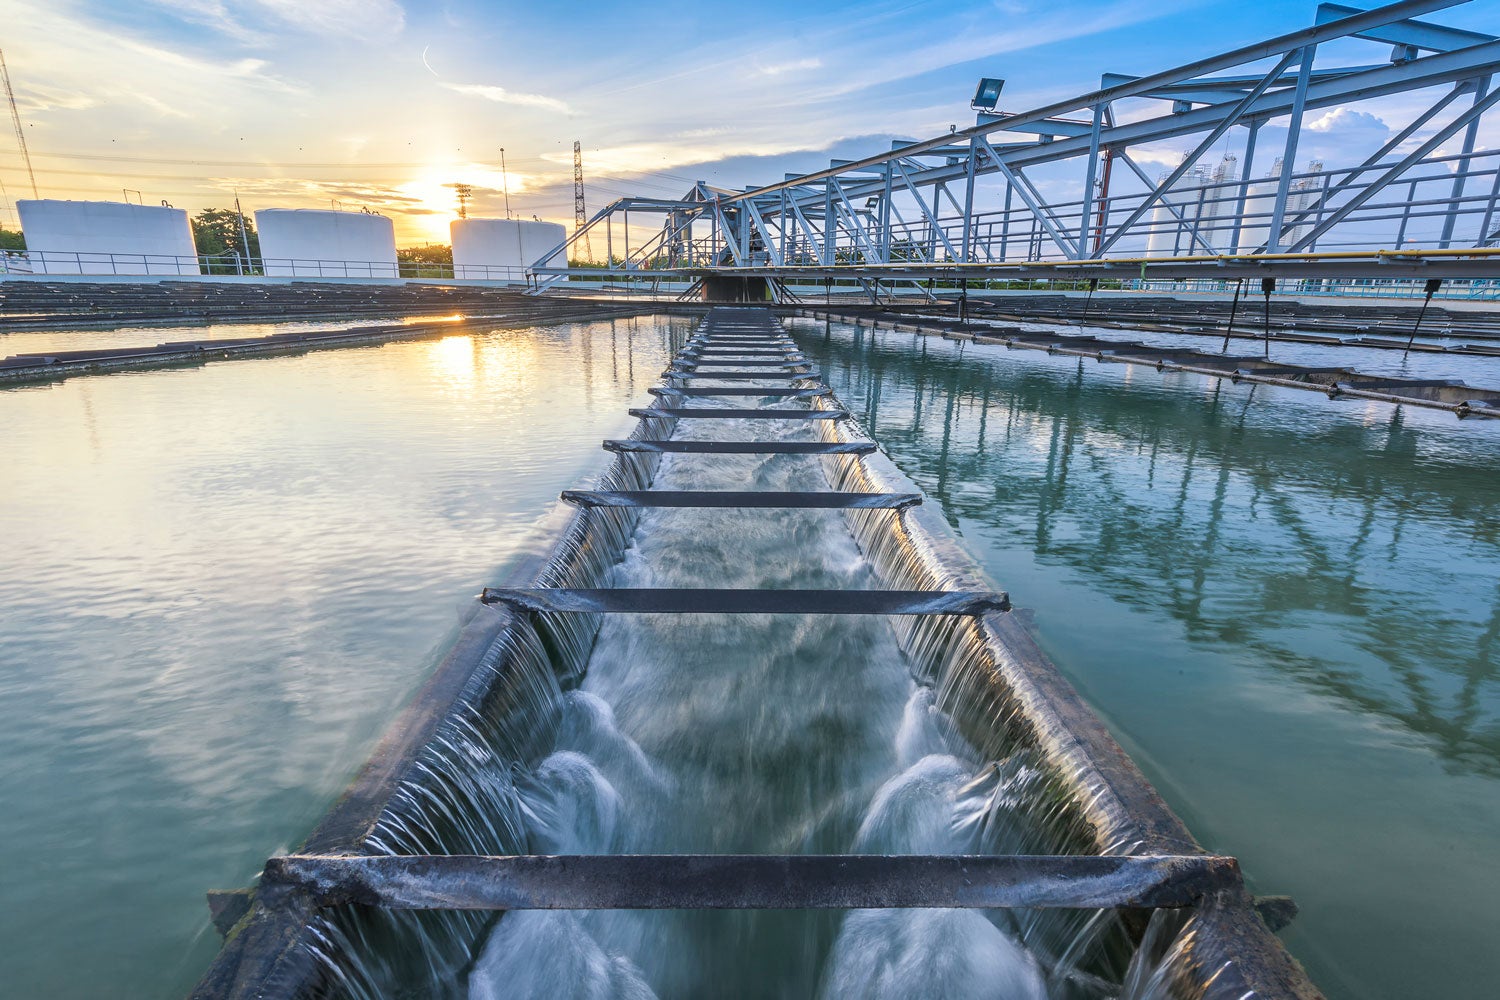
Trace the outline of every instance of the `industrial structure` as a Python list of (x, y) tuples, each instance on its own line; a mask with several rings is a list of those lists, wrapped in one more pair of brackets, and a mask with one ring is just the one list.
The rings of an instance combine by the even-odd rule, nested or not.
[[(572, 509), (552, 545), (516, 572), (512, 586), (485, 588), (457, 640), (373, 758), (298, 851), (268, 860), (253, 898), (216, 893), (226, 944), (192, 995), (196, 998), (303, 997), (411, 993), (392, 960), (367, 977), (357, 971), (378, 948), (420, 956), (415, 965), (435, 983), (461, 982), (485, 919), (417, 922), (411, 912), (919, 908), (1105, 910), (1097, 924), (1112, 927), (1121, 910), (1160, 910), (1174, 940), (1164, 955), (1150, 938), (1139, 945), (1141, 967), (1156, 970), (1176, 995), (1215, 1000), (1312, 1000), (1321, 995), (1273, 935), (1295, 908), (1251, 896), (1234, 859), (1211, 854), (1198, 844), (1011, 613), (1009, 595), (992, 590), (912, 481), (881, 453), (767, 309), (715, 307), (676, 353), (630, 437), (603, 442), (616, 458), (590, 488), (561, 494)], [(986, 854), (533, 854), (518, 822), (478, 814), (487, 802), (467, 791), (490, 782), (479, 769), (531, 757), (547, 713), (528, 710), (523, 691), (581, 685), (602, 616), (658, 614), (889, 616), (914, 678), (944, 692), (960, 736), (978, 746), (1028, 754), (1049, 816), (1028, 833), (1029, 851)], [(642, 509), (700, 509), (838, 510), (880, 584), (876, 589), (658, 589), (621, 586), (613, 570), (634, 542)], [(801, 455), (818, 461), (799, 482), (833, 489), (680, 490), (661, 482), (664, 453), (724, 462), (739, 456)], [(1073, 927), (1067, 952), (1097, 982), (1114, 982), (1126, 973)], [(739, 439), (678, 434), (681, 423), (727, 422)], [(804, 432), (762, 429), (791, 421)]]
[[(573, 147), (574, 205), (574, 233), (582, 232), (587, 224), (587, 218), (582, 161), (581, 144), (580, 140), (575, 140)], [(592, 260), (592, 248), (586, 233), (584, 233), (584, 254), (583, 259), (587, 261)]]
[[(1147, 76), (1104, 73), (1097, 90), (1027, 111), (1000, 111), (1004, 80), (983, 79), (973, 100), (975, 125), (922, 140), (900, 140), (870, 156), (732, 192), (699, 181), (679, 199), (627, 196), (585, 219), (581, 143), (574, 142), (574, 229), (546, 246), (525, 245), (500, 279), (529, 275), (537, 292), (562, 282), (692, 282), (743, 297), (796, 297), (789, 287), (855, 281), (874, 299), (883, 287), (926, 291), (930, 283), (1005, 280), (1291, 279), (1500, 281), (1500, 149), (1481, 149), (1479, 134), (1499, 100), (1500, 38), (1420, 19), (1468, 0), (1403, 0), (1372, 10), (1324, 2), (1310, 27)], [(387, 220), (355, 213), (265, 210), (261, 221), (265, 276), (400, 277)], [(1379, 144), (1331, 164), (1306, 147), (1320, 117), (1372, 109), (1390, 128)], [(453, 277), (494, 280), (475, 259)], [(1172, 144), (1179, 144), (1170, 170), (1147, 170)], [(132, 273), (106, 257), (85, 273)]]
[(393, 222), (388, 218), (374, 213), (295, 209), (268, 209), (255, 212), (256, 225), (259, 232), (264, 273), (269, 276), (390, 278), (397, 276), (397, 260)]
[[(1499, 273), (1500, 150), (1477, 150), (1480, 123), (1500, 100), (1491, 78), (1500, 67), (1500, 38), (1416, 19), (1464, 0), (1405, 0), (1370, 11), (1335, 3), (1321, 3), (1313, 26), (1148, 76), (1105, 73), (1096, 91), (1023, 112), (996, 111), (1004, 81), (984, 80), (975, 99), (976, 125), (928, 139), (896, 141), (889, 151), (732, 192), (699, 182), (680, 199), (623, 198), (597, 213), (565, 246), (602, 236), (613, 277), (769, 280), (772, 294), (795, 280), (855, 279), (873, 289), (875, 282), (1011, 278), (1294, 277), (1494, 279)], [(1303, 163), (1299, 148), (1312, 113), (1357, 108), (1392, 97), (1408, 98), (1380, 109), (1386, 117), (1423, 103), (1378, 146), (1346, 164)], [(1144, 147), (1184, 143), (1180, 165), (1154, 178), (1135, 155)], [(1329, 42), (1368, 42), (1365, 61), (1334, 66)], [(537, 265), (540, 287), (580, 272)], [(1211, 168), (1205, 158), (1228, 143), (1236, 154)], [(1042, 190), (1061, 191), (1071, 175), (1071, 194), (1050, 197)], [(631, 227), (650, 236), (633, 243)]]
[(175, 275), (197, 275), (199, 266), (187, 212), (167, 205), (153, 206), (124, 202), (41, 200), (17, 200), (16, 206), (27, 241), (27, 259), (32, 273), (56, 275), (76, 274)]
[(566, 236), (566, 228), (559, 224), (537, 221), (500, 219), (461, 218), (450, 222), (450, 235), (455, 279), (510, 277), (520, 281), (530, 263), (544, 259), (550, 267), (566, 266), (567, 260), (558, 252), (549, 257), (542, 256), (561, 245)]

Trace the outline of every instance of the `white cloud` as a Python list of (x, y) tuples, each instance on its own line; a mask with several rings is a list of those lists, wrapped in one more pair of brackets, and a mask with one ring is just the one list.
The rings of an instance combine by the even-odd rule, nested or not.
[(1304, 128), (1313, 132), (1328, 133), (1347, 130), (1376, 131), (1389, 135), (1390, 129), (1383, 120), (1373, 114), (1340, 106), (1325, 113), (1313, 120), (1305, 123)]
[(93, 96), (71, 89), (57, 88), (34, 82), (30, 82), (16, 94), (17, 103), (23, 118), (31, 114), (53, 110), (67, 110), (74, 111), (88, 109), (100, 103)]
[(377, 41), (388, 40), (400, 34), (405, 27), (405, 14), (401, 5), (393, 0), (252, 0), (255, 6), (287, 24), (308, 32), (335, 37), (342, 36), (359, 41)]
[(149, 0), (152, 5), (170, 12), (184, 22), (210, 28), (247, 45), (264, 45), (270, 41), (266, 36), (245, 26), (232, 14), (221, 0)]
[[(227, 93), (244, 102), (257, 97), (298, 93), (298, 88), (269, 73), (269, 65), (261, 59), (201, 58), (154, 40), (146, 40), (94, 21), (64, 5), (31, 7), (25, 16), (5, 21), (14, 43), (7, 53), (19, 100), (40, 131), (55, 123), (45, 112), (56, 110), (70, 111), (80, 127), (120, 129), (139, 124), (126, 112), (141, 108), (159, 117), (223, 120)], [(67, 59), (47, 56), (65, 51)]]
[(775, 77), (787, 73), (807, 71), (820, 68), (824, 65), (821, 59), (813, 57), (783, 63), (763, 66), (758, 67), (756, 71), (759, 75)]
[(494, 102), (526, 107), (532, 107), (555, 111), (565, 114), (573, 114), (567, 104), (560, 100), (542, 95), (516, 92), (497, 86), (477, 84), (458, 84), (443, 81), (439, 84), (446, 89), (462, 94), (479, 97)]

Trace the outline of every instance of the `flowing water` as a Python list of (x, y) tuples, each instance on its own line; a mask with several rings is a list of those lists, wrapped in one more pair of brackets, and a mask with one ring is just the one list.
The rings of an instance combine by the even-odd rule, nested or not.
[[(213, 951), (199, 892), (245, 883), (264, 857), (292, 847), (332, 799), (421, 674), (421, 662), (479, 582), (498, 582), (552, 496), (602, 468), (598, 439), (621, 434), (669, 353), (665, 321), (496, 334), (73, 381), (0, 393), (6, 478), (0, 517), (9, 541), (0, 589), (3, 844), (31, 860), (1, 886), (2, 980), (21, 997), (180, 994)], [(1497, 425), (1107, 364), (800, 322), (793, 329), (839, 393), (1023, 607), (1036, 608), (1041, 638), (1208, 848), (1240, 855), (1261, 891), (1294, 893), (1304, 909), (1287, 940), (1332, 997), (1482, 996), (1500, 976), (1487, 940), (1496, 921), (1500, 748), (1493, 655), (1500, 640), (1500, 541), (1494, 530)], [(1058, 842), (1055, 825), (1027, 826), (1040, 780), (1023, 755), (976, 750), (954, 734), (951, 699), (880, 619), (606, 616), (596, 646), (575, 635), (581, 678), (552, 672), (568, 634), (518, 636), (507, 655), (522, 667), (509, 717), (455, 721), (430, 750), (427, 787), (412, 786), (375, 845), (400, 853), (452, 842), (541, 851), (1013, 850)], [(1148, 997), (1156, 987), (1152, 963), (1113, 961), (1119, 929), (1093, 916), (868, 913), (559, 914), (332, 921), (322, 929), (327, 954), (353, 994), (396, 979), (474, 996), (928, 995)], [(647, 510), (613, 582), (630, 586), (880, 587), (837, 512)], [(668, 455), (653, 485), (689, 489), (828, 489), (814, 458)], [(689, 421), (678, 433), (752, 437), (732, 421)], [(411, 954), (412, 938), (463, 945)], [(1173, 931), (1159, 920), (1148, 933), (1165, 949)], [(476, 805), (460, 814), (427, 795)]]
[[(556, 661), (530, 647), (509, 658), (503, 674), (524, 691), (502, 712), (465, 705), (462, 721), (446, 730), (389, 816), (376, 848), (397, 853), (964, 853), (1058, 851), (1068, 847), (1068, 820), (1046, 808), (1056, 793), (1021, 749), (993, 759), (960, 739), (924, 661), (963, 663), (945, 652), (941, 627), (925, 628), (927, 654), (908, 660), (889, 621), (883, 618), (768, 615), (606, 615), (597, 635), (555, 635), (547, 645), (567, 651)], [(899, 998), (920, 995), (1091, 998), (1118, 996), (1120, 928), (1113, 915), (955, 911), (516, 912), (496, 917), (337, 912), (319, 927), (319, 952), (350, 994), (369, 997), (401, 993), (482, 998), (580, 996)], [(888, 585), (865, 560), (839, 511), (655, 509), (638, 516), (630, 546), (600, 582), (633, 588), (866, 589)], [(634, 484), (681, 490), (827, 490), (829, 483), (816, 457), (676, 455), (661, 460), (654, 473), (624, 472)], [(817, 438), (806, 423), (710, 419), (676, 422), (678, 439)], [(652, 421), (651, 437), (671, 432), (673, 421)], [(480, 828), (453, 815), (498, 818)]]

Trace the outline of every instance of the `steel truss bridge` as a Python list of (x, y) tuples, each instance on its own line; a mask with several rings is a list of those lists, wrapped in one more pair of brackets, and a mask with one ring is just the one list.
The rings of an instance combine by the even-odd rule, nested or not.
[[(529, 270), (536, 291), (569, 279), (712, 282), (726, 278), (762, 278), (779, 298), (791, 283), (857, 282), (874, 296), (881, 282), (962, 282), (1002, 279), (1217, 278), (1463, 279), (1500, 282), (1500, 150), (1476, 150), (1481, 124), (1499, 102), (1500, 38), (1418, 19), (1469, 0), (1404, 0), (1369, 11), (1336, 3), (1319, 4), (1313, 26), (1145, 77), (1106, 73), (1096, 91), (1025, 112), (981, 111), (974, 126), (924, 140), (894, 142), (890, 151), (735, 192), (698, 183), (680, 200), (626, 197), (606, 207)], [(1375, 108), (1395, 131), (1356, 162), (1296, 170), (1299, 146), (1315, 114)], [(1142, 161), (1143, 148), (1176, 142), (1186, 150), (1178, 167), (1154, 178)], [(578, 247), (603, 248), (604, 262), (579, 267)], [(1226, 145), (1240, 154), (1212, 164), (1207, 158)], [(1351, 50), (1369, 62), (1332, 65)], [(543, 266), (566, 253), (569, 267)]]

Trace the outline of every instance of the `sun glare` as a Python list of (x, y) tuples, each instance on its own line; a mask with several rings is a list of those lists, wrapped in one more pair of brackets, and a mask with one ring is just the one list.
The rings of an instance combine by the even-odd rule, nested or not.
[(418, 178), (397, 186), (397, 191), (413, 202), (398, 222), (409, 240), (424, 242), (448, 243), (450, 237), (449, 223), (458, 216), (459, 203), (456, 184), (470, 184), (473, 193), (467, 209), (471, 217), (504, 218), (504, 193), (507, 182), (513, 208), (518, 208), (517, 199), (533, 186), (529, 177), (511, 171), (505, 178), (497, 165), (466, 163), (438, 165), (426, 168)]

